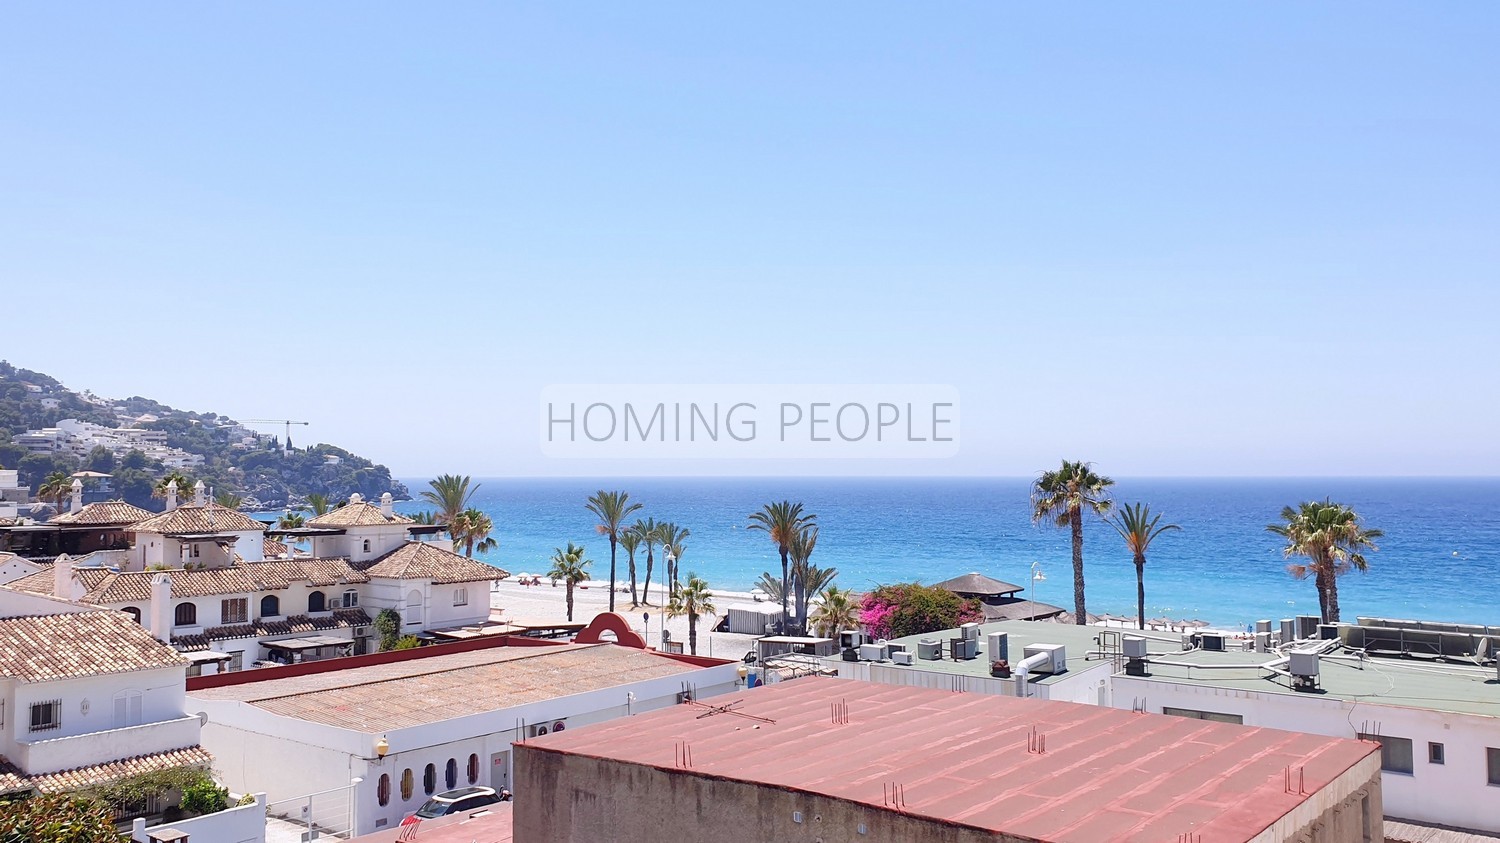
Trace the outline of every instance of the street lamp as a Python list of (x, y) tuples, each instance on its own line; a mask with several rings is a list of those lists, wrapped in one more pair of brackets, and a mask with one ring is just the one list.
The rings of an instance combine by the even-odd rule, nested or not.
[(1036, 610), (1035, 601), (1035, 590), (1037, 581), (1045, 581), (1046, 578), (1041, 569), (1039, 561), (1034, 561), (1031, 565), (1031, 602), (1034, 604), (1032, 608), (1034, 619)]
[(666, 580), (666, 588), (669, 598), (673, 596), (673, 591), (676, 581), (674, 568), (677, 558), (675, 554), (669, 551), (665, 558), (667, 569), (665, 580)]

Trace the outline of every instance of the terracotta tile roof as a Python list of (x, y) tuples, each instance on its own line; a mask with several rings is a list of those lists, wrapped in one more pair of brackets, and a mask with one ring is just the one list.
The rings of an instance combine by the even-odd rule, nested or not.
[(303, 676), (281, 678), (193, 691), (190, 698), (239, 700), (284, 717), (373, 733), (433, 723), (464, 716), (665, 677), (692, 675), (698, 667), (656, 654), (612, 644), (533, 647), (504, 647), (430, 656), (392, 663), (348, 668)]
[[(246, 563), (232, 567), (183, 570), (119, 572), (99, 567), (80, 567), (73, 570), (84, 586), (83, 602), (98, 604), (150, 601), (151, 582), (157, 573), (167, 573), (172, 580), (171, 595), (175, 598), (188, 598), (286, 589), (290, 583), (304, 581), (316, 586), (368, 582), (369, 577), (342, 558), (299, 558)], [(54, 588), (53, 572), (49, 569), (14, 581), (9, 585), (29, 592), (51, 595)]]
[(387, 515), (377, 506), (361, 500), (352, 502), (306, 521), (308, 527), (344, 527), (377, 526), (393, 524), (410, 524), (415, 523), (411, 518), (398, 514)]
[(436, 584), (489, 581), (507, 578), (511, 575), (502, 569), (474, 560), (425, 542), (409, 541), (399, 548), (371, 562), (362, 563), (358, 566), (371, 577), (403, 579), (430, 579)]
[(100, 526), (121, 527), (133, 525), (153, 517), (154, 513), (121, 501), (116, 500), (88, 504), (75, 513), (67, 513), (52, 519), (51, 523), (72, 526)]
[(183, 636), (174, 636), (172, 640), (174, 646), (183, 651), (196, 651), (210, 648), (213, 642), (218, 641), (340, 629), (370, 625), (372, 621), (362, 608), (348, 609), (335, 609), (330, 617), (311, 617), (307, 615), (288, 616), (284, 621), (271, 621), (257, 620), (251, 623), (209, 628), (199, 635)]
[(264, 531), (265, 525), (236, 510), (213, 503), (204, 506), (184, 505), (141, 521), (131, 527), (131, 531), (163, 534), (194, 534), (253, 531)]
[(292, 551), (287, 544), (268, 537), (263, 539), (263, 557), (268, 559), (278, 557), (290, 555)]
[(187, 666), (187, 661), (171, 648), (156, 640), (138, 623), (125, 613), (113, 611), (89, 611), (64, 614), (0, 619), (0, 674), (29, 682), (40, 682), (58, 679), (175, 666)]
[(187, 766), (207, 769), (214, 759), (206, 750), (197, 745), (183, 748), (56, 772), (28, 776), (0, 755), (0, 793), (35, 790), (45, 793), (67, 793), (105, 784), (136, 775)]

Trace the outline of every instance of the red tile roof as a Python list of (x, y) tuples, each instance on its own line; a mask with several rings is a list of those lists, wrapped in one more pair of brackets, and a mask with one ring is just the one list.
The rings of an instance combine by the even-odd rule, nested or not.
[(128, 615), (115, 611), (87, 611), (63, 614), (0, 619), (0, 674), (29, 682), (40, 682), (58, 679), (175, 666), (186, 666), (188, 662), (172, 648), (158, 641)]
[[(171, 593), (173, 598), (187, 598), (267, 591), (284, 590), (293, 582), (306, 582), (317, 587), (368, 582), (369, 577), (342, 558), (308, 558), (245, 563), (224, 568), (174, 569), (163, 571), (134, 571), (122, 572), (100, 567), (81, 567), (73, 569), (85, 588), (83, 603), (108, 604), (150, 601), (151, 580), (159, 573), (167, 573), (172, 580)], [(53, 570), (49, 569), (15, 580), (9, 586), (35, 593), (52, 595), (54, 588)]]
[(212, 756), (199, 745), (157, 753), (138, 756), (62, 771), (29, 776), (0, 755), (0, 793), (24, 792), (34, 790), (44, 793), (65, 793), (105, 784), (136, 775), (187, 766), (207, 769), (212, 762)]
[[(1372, 743), (1061, 702), (952, 692), (836, 679), (804, 678), (706, 701), (770, 720), (764, 723), (728, 714), (705, 715), (705, 705), (684, 705), (527, 741), (520, 750), (582, 755), (657, 768), (674, 774), (703, 776), (819, 794), (887, 811), (883, 788), (896, 781), (904, 786), (904, 813), (1034, 841), (1169, 840), (1187, 831), (1213, 841), (1247, 841), (1379, 749)], [(1282, 784), (1287, 766), (1304, 772), (1307, 794), (1287, 793)], [(684, 742), (692, 748), (692, 769), (680, 769), (675, 758)], [(847, 705), (848, 722), (835, 725), (830, 712), (834, 703)], [(1044, 753), (1027, 751), (1033, 730), (1046, 739)]]
[(436, 584), (475, 582), (505, 579), (511, 575), (506, 571), (425, 542), (409, 541), (399, 548), (371, 562), (361, 564), (359, 568), (372, 577), (407, 579), (430, 579)]
[(334, 609), (330, 615), (316, 618), (308, 615), (291, 615), (280, 621), (271, 621), (260, 619), (244, 624), (213, 627), (204, 630), (203, 634), (184, 636), (172, 636), (172, 643), (183, 651), (206, 650), (216, 641), (250, 638), (262, 638), (267, 636), (350, 628), (370, 625), (373, 621), (363, 609)]
[(307, 520), (306, 524), (310, 527), (341, 527), (377, 526), (393, 524), (411, 524), (415, 523), (411, 518), (395, 513), (388, 515), (377, 506), (367, 502), (360, 500), (351, 502), (323, 514)]
[(132, 532), (164, 534), (209, 534), (231, 532), (264, 531), (265, 525), (236, 510), (212, 502), (204, 506), (185, 505), (140, 521), (131, 527)]
[(132, 525), (153, 517), (154, 513), (121, 501), (105, 501), (92, 503), (84, 506), (76, 513), (66, 513), (50, 520), (50, 523), (69, 526), (98, 526), (121, 527)]

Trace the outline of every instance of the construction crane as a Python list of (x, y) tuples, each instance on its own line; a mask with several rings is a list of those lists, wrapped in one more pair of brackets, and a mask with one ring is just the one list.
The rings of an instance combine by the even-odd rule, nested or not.
[(285, 427), (285, 436), (282, 442), (283, 454), (289, 453), (290, 447), (290, 427), (293, 425), (299, 425), (306, 426), (311, 423), (303, 421), (280, 419), (239, 419), (240, 423), (283, 424)]

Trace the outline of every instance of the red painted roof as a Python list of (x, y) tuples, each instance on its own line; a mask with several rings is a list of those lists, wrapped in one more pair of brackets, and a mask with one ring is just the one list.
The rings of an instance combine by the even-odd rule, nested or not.
[[(1171, 840), (1188, 831), (1214, 841), (1247, 841), (1309, 797), (1284, 791), (1284, 771), (1290, 766), (1311, 795), (1379, 749), (1371, 743), (1084, 705), (810, 677), (526, 741), (528, 749), (588, 756), (831, 796), (884, 810), (891, 785), (903, 786), (906, 814), (1043, 841)], [(776, 721), (765, 723), (727, 713), (702, 716), (709, 706), (739, 701), (735, 710)], [(1045, 739), (1045, 753), (1027, 751), (1033, 729)], [(848, 723), (835, 724), (834, 703), (847, 703)], [(690, 770), (676, 762), (685, 743), (692, 757)]]

